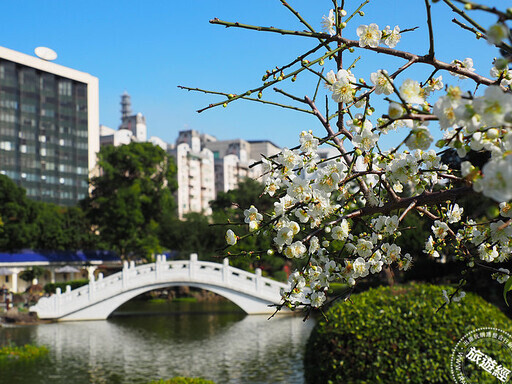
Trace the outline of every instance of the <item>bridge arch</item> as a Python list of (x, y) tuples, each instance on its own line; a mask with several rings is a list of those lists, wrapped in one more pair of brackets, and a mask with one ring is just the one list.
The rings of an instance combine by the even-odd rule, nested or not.
[(156, 263), (137, 266), (126, 263), (122, 271), (105, 278), (99, 275), (97, 280), (93, 280), (87, 285), (74, 290), (68, 289), (63, 293), (58, 290), (56, 294), (46, 298), (41, 298), (35, 306), (31, 307), (31, 311), (36, 311), (41, 319), (54, 319), (60, 321), (87, 320), (96, 320), (105, 319), (118, 307), (129, 300), (143, 293), (172, 286), (189, 286), (209, 290), (226, 298), (237, 305), (249, 314), (272, 314), (276, 309), (270, 305), (281, 303), (281, 292), (287, 285), (261, 276), (261, 271), (257, 270), (254, 274), (229, 266), (229, 262), (226, 258), (222, 264), (198, 261), (196, 254), (192, 254), (190, 260), (184, 260), (167, 262), (164, 256), (158, 256)]

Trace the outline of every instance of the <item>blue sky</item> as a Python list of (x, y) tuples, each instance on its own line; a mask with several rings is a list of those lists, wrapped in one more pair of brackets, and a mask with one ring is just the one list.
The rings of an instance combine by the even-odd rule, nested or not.
[[(56, 63), (87, 72), (100, 79), (100, 123), (116, 128), (120, 123), (120, 95), (126, 90), (132, 97), (132, 109), (146, 116), (149, 134), (173, 143), (181, 129), (194, 129), (214, 135), (220, 139), (241, 138), (250, 140), (269, 139), (281, 146), (293, 146), (301, 129), (311, 129), (320, 136), (324, 134), (316, 120), (308, 115), (250, 102), (238, 102), (198, 114), (196, 110), (221, 98), (179, 90), (179, 85), (236, 93), (258, 86), (266, 69), (286, 64), (305, 50), (315, 46), (315, 40), (282, 36), (211, 25), (208, 21), (215, 17), (224, 20), (302, 30), (295, 17), (277, 0), (203, 0), (101, 1), (27, 0), (3, 2), (0, 15), (0, 45), (29, 54), (38, 46), (49, 46), (59, 54)], [(381, 27), (399, 25), (402, 29), (419, 26), (419, 30), (404, 35), (397, 48), (423, 54), (428, 50), (428, 43), (423, 0), (375, 0), (365, 7), (366, 16), (357, 18), (346, 28), (345, 37), (356, 38), (355, 30), (359, 24), (377, 23)], [(477, 42), (467, 31), (461, 31), (449, 21), (455, 16), (441, 2), (433, 5), (433, 16), (436, 29), (436, 54), (439, 59), (447, 61), (472, 57), (479, 72), (487, 76), (495, 51), (484, 42)], [(330, 0), (288, 0), (319, 31), (322, 16), (333, 6)], [(357, 77), (364, 76), (369, 82), (369, 73), (381, 68), (392, 70), (404, 62), (370, 53), (366, 60), (361, 60), (354, 71)], [(284, 82), (279, 86), (300, 97), (313, 93), (315, 80), (308, 75), (294, 83)], [(429, 74), (427, 66), (419, 66), (397, 81), (410, 77), (424, 80)], [(445, 83), (473, 86), (468, 80), (459, 80), (443, 73)], [(346, 0), (346, 9), (350, 12), (359, 5), (359, 1)], [(345, 62), (350, 62), (362, 52), (357, 50)], [(487, 27), (494, 20), (486, 17), (482, 24)], [(326, 71), (333, 69), (333, 62), (326, 61)], [(275, 101), (286, 101), (273, 95)], [(385, 103), (376, 103), (377, 108)]]

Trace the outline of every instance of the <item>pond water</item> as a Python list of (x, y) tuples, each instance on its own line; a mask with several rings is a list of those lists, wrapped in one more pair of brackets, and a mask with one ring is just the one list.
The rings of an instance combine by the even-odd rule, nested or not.
[(212, 380), (218, 384), (229, 383), (304, 383), (302, 362), (305, 344), (314, 324), (314, 319), (303, 322), (301, 316), (277, 316), (268, 321), (268, 316), (247, 316), (232, 303), (151, 302), (134, 300), (122, 306), (107, 321), (57, 323), (0, 328), (0, 344), (13, 343), (18, 345), (28, 343), (47, 346), (50, 352), (47, 358), (32, 362), (19, 362), (0, 365), (0, 384), (87, 384), (146, 383), (153, 380), (182, 376), (201, 377)]

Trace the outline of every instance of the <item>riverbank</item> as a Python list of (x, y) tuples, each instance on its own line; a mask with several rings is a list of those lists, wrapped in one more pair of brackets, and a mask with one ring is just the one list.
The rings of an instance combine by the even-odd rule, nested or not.
[(32, 313), (21, 311), (16, 307), (14, 307), (4, 312), (0, 312), (0, 328), (4, 324), (29, 325), (44, 323), (48, 323), (49, 321), (39, 319), (36, 313)]

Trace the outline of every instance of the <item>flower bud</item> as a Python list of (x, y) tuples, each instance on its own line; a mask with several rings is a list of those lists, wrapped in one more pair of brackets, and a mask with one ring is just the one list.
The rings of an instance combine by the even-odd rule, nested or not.
[(508, 67), (508, 60), (503, 58), (498, 58), (500, 59), (495, 60), (494, 65), (496, 68), (497, 69), (501, 71), (507, 69)]
[(361, 149), (357, 148), (355, 149), (355, 153), (357, 156), (361, 156), (362, 154), (362, 153)]
[(343, 17), (345, 17), (347, 14), (346, 10), (343, 9), (340, 11), (340, 15)]
[(358, 12), (360, 16), (364, 16), (366, 14), (362, 11), (360, 11)]
[(297, 79), (297, 75), (294, 75), (291, 80), (293, 82), (295, 82)]
[(262, 98), (262, 94), (261, 90), (258, 94), (258, 99), (261, 99)]
[(395, 102), (391, 102), (389, 105), (388, 112), (389, 117), (394, 120), (399, 118), (404, 115), (404, 110), (401, 104)]
[(472, 4), (468, 3), (466, 3), (464, 7), (466, 10), (472, 10), (473, 6), (472, 8)]
[(272, 249), (268, 249), (267, 251), (267, 255), (272, 256), (274, 254), (274, 250)]
[(324, 61), (322, 58), (319, 63), (320, 66), (323, 66), (324, 65)]
[(226, 108), (227, 107), (227, 103), (223, 103), (223, 107)]
[(345, 22), (341, 22), (340, 24), (340, 28), (343, 29), (346, 27), (347, 23)]
[(495, 128), (490, 128), (492, 129), (488, 129), (486, 133), (487, 138), (493, 140), (491, 139), (496, 139), (499, 135), (499, 130)]

